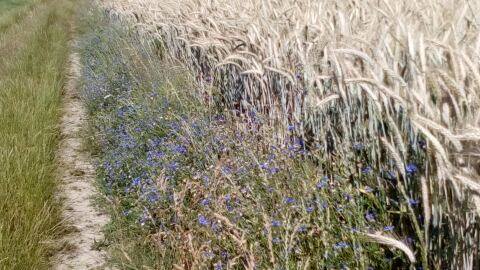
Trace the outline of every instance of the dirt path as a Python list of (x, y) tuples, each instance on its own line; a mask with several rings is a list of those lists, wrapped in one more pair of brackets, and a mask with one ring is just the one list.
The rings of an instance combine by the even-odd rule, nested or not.
[(81, 132), (86, 123), (86, 114), (77, 91), (77, 79), (80, 75), (79, 56), (72, 53), (71, 60), (69, 79), (64, 96), (63, 116), (61, 122), (61, 130), (62, 138), (58, 155), (59, 164), (58, 171), (61, 180), (59, 197), (64, 201), (64, 220), (73, 226), (72, 231), (62, 239), (63, 249), (54, 260), (54, 269), (58, 270), (71, 269), (102, 269), (105, 262), (105, 253), (94, 249), (95, 243), (103, 240), (102, 228), (108, 222), (108, 217), (96, 209), (93, 204), (92, 199), (96, 192), (94, 184), (95, 174), (88, 152), (84, 150)]

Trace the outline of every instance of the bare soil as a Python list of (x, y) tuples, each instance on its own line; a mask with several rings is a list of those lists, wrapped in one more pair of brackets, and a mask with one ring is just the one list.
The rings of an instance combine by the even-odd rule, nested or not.
[(58, 197), (62, 200), (64, 206), (63, 217), (67, 225), (71, 227), (70, 232), (61, 239), (62, 250), (55, 256), (53, 268), (57, 270), (72, 269), (105, 269), (105, 252), (101, 251), (96, 248), (103, 239), (102, 229), (108, 221), (108, 216), (96, 208), (93, 200), (96, 195), (95, 178), (95, 171), (88, 152), (83, 145), (84, 141), (81, 136), (82, 130), (86, 123), (86, 113), (78, 94), (77, 83), (80, 73), (79, 55), (72, 54), (70, 61), (70, 72), (63, 99), (63, 116), (61, 122), (61, 140), (58, 155), (58, 175), (61, 180)]

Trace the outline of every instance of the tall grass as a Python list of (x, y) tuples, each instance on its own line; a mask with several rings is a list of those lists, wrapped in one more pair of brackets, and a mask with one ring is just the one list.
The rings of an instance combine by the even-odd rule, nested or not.
[[(266, 117), (265, 124), (273, 127), (279, 142), (292, 139), (287, 126), (297, 126), (296, 135), (304, 139), (309, 150), (316, 151), (317, 160), (348, 159), (354, 145), (368, 148), (364, 162), (377, 169), (389, 171), (398, 180), (392, 189), (380, 181), (377, 187), (388, 189), (401, 216), (394, 218), (415, 233), (417, 240), (416, 250), (423, 267), (463, 269), (478, 267), (479, 250), (480, 168), (479, 158), (480, 122), (480, 67), (479, 2), (466, 0), (380, 1), (310, 1), (278, 0), (248, 1), (175, 1), (126, 0), (106, 2), (105, 7), (113, 15), (133, 24), (150, 39), (155, 40), (160, 52), (182, 61), (196, 76), (201, 86), (197, 90), (205, 96), (205, 104), (228, 109), (235, 115), (247, 118), (259, 114)], [(421, 204), (421, 212), (412, 207), (411, 200)], [(416, 171), (419, 177), (410, 177)]]
[(59, 231), (60, 218), (58, 204), (54, 197), (56, 189), (55, 166), (55, 153), (59, 136), (57, 124), (59, 120), (59, 108), (65, 76), (64, 71), (69, 48), (70, 30), (69, 21), (72, 17), (72, 3), (68, 1), (52, 1), (36, 2), (32, 9), (24, 13), (22, 17), (10, 16), (16, 20), (8, 29), (0, 34), (0, 113), (0, 265), (0, 269), (47, 269), (54, 238)]

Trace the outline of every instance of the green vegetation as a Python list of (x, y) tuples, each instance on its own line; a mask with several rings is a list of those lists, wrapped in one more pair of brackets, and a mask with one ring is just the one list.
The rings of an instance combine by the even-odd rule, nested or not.
[(55, 156), (59, 134), (57, 127), (59, 119), (59, 111), (62, 89), (65, 79), (65, 68), (68, 55), (73, 9), (73, 3), (69, 1), (52, 0), (37, 2), (23, 10), (31, 1), (0, 1), (0, 59), (0, 137), (0, 269), (47, 269), (52, 246), (52, 241), (60, 231), (60, 219), (58, 203), (54, 197), (56, 180), (54, 172)]
[(32, 0), (0, 0), (0, 14), (3, 14), (7, 12), (10, 12), (15, 9), (18, 8), (25, 6), (27, 4), (32, 3)]
[(25, 13), (33, 7), (37, 1), (31, 0), (0, 0), (0, 32), (2, 32), (9, 27), (9, 26), (19, 22), (24, 17)]

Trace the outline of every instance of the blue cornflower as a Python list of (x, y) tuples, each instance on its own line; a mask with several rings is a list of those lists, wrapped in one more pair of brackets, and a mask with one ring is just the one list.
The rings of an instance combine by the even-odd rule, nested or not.
[(141, 180), (141, 178), (139, 177), (137, 177), (133, 179), (132, 182), (132, 186), (138, 186), (140, 184)]
[(372, 170), (371, 166), (366, 166), (368, 167), (364, 167), (362, 170), (362, 173), (365, 174), (369, 174)]
[(213, 81), (213, 77), (211, 75), (207, 75), (209, 76), (206, 76), (205, 80), (207, 83), (211, 83)]
[(187, 152), (187, 150), (185, 146), (181, 145), (176, 145), (173, 149), (174, 152), (177, 153), (182, 154), (186, 154)]
[(208, 226), (209, 224), (209, 220), (204, 216), (203, 215), (199, 215), (198, 220), (199, 224), (204, 226)]
[(364, 149), (364, 145), (360, 143), (354, 143), (353, 146), (354, 150), (359, 151), (363, 150)]
[(281, 243), (281, 239), (277, 237), (276, 237), (272, 239), (272, 242), (275, 244)]
[(223, 268), (222, 264), (223, 263), (219, 262), (215, 264), (214, 265), (214, 269), (217, 270), (222, 270)]
[(274, 227), (280, 227), (282, 226), (282, 222), (278, 220), (274, 220), (271, 222), (271, 226)]
[(147, 199), (150, 203), (154, 203), (158, 201), (159, 199), (159, 197), (157, 193), (155, 192), (151, 192), (147, 195)]
[(288, 127), (288, 131), (292, 131), (295, 130), (295, 126), (293, 125), (288, 125), (287, 129)]
[(327, 186), (328, 184), (328, 177), (326, 176), (322, 178), (322, 180), (317, 183), (316, 186), (319, 189), (321, 189)]
[(268, 169), (268, 164), (269, 163), (265, 162), (260, 164), (260, 168), (264, 170)]
[(213, 252), (209, 251), (207, 251), (203, 253), (204, 257), (208, 259), (210, 259), (214, 258), (214, 256)]
[(419, 200), (413, 199), (409, 199), (408, 201), (411, 206), (415, 206), (419, 204)]
[(417, 166), (415, 166), (417, 165), (413, 163), (409, 163), (406, 167), (406, 172), (411, 175), (415, 174), (418, 170)]
[(231, 167), (229, 166), (223, 166), (222, 171), (225, 175), (229, 175), (232, 174), (232, 170), (233, 171)]
[(347, 248), (349, 246), (348, 243), (341, 241), (343, 242), (339, 242), (334, 245), (334, 249), (340, 249)]
[(168, 164), (167, 167), (169, 170), (174, 171), (178, 170), (179, 166), (179, 163), (177, 162), (172, 162)]
[(278, 173), (280, 171), (279, 168), (275, 167), (270, 168), (268, 170), (269, 174), (273, 175), (274, 174)]
[(208, 206), (210, 203), (210, 199), (209, 198), (205, 198), (201, 200), (201, 204), (204, 206)]
[(229, 256), (228, 252), (226, 251), (222, 251), (220, 254), (220, 255), (223, 259), (227, 259)]
[(145, 210), (142, 215), (139, 219), (139, 224), (142, 226), (144, 226), (149, 218), (149, 216), (147, 212)]
[(297, 201), (293, 198), (291, 197), (287, 197), (284, 199), (284, 203), (287, 204), (292, 204), (296, 202)]
[(306, 208), (307, 213), (312, 213), (313, 212), (315, 208), (312, 206), (310, 206)]
[(414, 239), (413, 238), (408, 236), (408, 237), (405, 238), (405, 242), (410, 245), (414, 243)]
[(386, 226), (382, 229), (385, 231), (393, 231), (395, 227), (390, 225), (391, 226)]
[(374, 212), (368, 211), (365, 215), (366, 220), (370, 222), (371, 222), (375, 220), (375, 214), (373, 213)]
[(297, 230), (297, 232), (302, 233), (306, 232), (307, 230), (307, 229), (306, 225), (301, 225)]
[(418, 143), (419, 147), (424, 150), (425, 148), (426, 150), (427, 145), (425, 140), (419, 140)]

